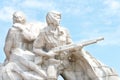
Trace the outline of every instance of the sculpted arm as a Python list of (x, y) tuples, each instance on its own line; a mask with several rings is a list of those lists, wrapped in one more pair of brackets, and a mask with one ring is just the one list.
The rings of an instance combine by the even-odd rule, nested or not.
[(22, 32), (23, 37), (29, 41), (32, 41), (36, 39), (37, 35), (36, 36), (36, 31), (31, 28), (32, 29), (23, 29)]
[(33, 48), (33, 52), (36, 52), (34, 53), (40, 56), (49, 56), (45, 53), (48, 53), (46, 52), (42, 49), (45, 45), (45, 42), (44, 37), (40, 32), (40, 34), (36, 40), (34, 41)]
[(41, 56), (48, 57), (46, 58), (54, 57), (55, 53), (51, 51), (48, 51), (48, 52), (44, 50), (44, 49), (46, 45), (45, 35), (46, 36), (44, 33), (40, 33), (40, 34), (36, 40), (34, 41), (33, 48), (33, 52), (38, 55)]
[(4, 50), (6, 57), (6, 58), (8, 61), (10, 56), (13, 43), (13, 37), (14, 35), (12, 29), (12, 28), (8, 30), (10, 31), (8, 31), (5, 43)]
[(16, 28), (17, 28), (21, 31), (22, 35), (24, 38), (25, 39), (28, 41), (32, 41), (35, 40), (38, 35), (39, 34), (36, 34), (36, 32), (39, 33), (36, 31), (35, 30), (37, 29), (33, 28), (34, 27), (30, 24), (24, 24), (16, 23), (12, 26)]

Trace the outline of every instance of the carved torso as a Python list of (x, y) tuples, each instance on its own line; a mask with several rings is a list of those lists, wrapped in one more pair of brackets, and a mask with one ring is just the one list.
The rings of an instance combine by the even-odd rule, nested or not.
[(64, 29), (60, 28), (62, 29), (59, 31), (53, 32), (48, 29), (45, 33), (44, 31), (44, 36), (45, 34), (44, 38), (46, 42), (45, 43), (45, 48), (48, 50), (50, 50), (55, 47), (65, 45), (67, 42), (67, 34), (66, 34)]
[(31, 42), (26, 40), (23, 36), (22, 32), (19, 30), (15, 28), (11, 28), (12, 36), (11, 35), (12, 41), (12, 48), (14, 49), (15, 48), (19, 48), (25, 50), (30, 50), (31, 52), (32, 46), (32, 42), (33, 44), (32, 40)]
[(46, 27), (40, 34), (37, 41), (36, 42), (35, 46), (36, 46), (43, 49), (43, 50), (47, 51), (51, 50), (51, 49), (56, 47), (59, 46), (65, 45), (69, 43), (71, 43), (71, 39), (67, 33), (66, 34), (67, 30), (63, 28), (59, 28), (61, 29), (58, 31), (51, 31), (49, 27)]

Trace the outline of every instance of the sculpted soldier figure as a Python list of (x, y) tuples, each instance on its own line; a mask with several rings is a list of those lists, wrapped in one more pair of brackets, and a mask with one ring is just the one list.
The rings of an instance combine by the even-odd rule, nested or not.
[[(84, 46), (92, 44), (97, 42), (98, 41), (102, 40), (104, 38), (100, 38), (93, 40), (92, 40), (78, 44), (73, 44), (73, 43), (67, 30), (59, 25), (60, 23), (61, 15), (60, 13), (55, 11), (51, 11), (50, 13), (49, 11), (46, 17), (46, 19), (48, 26), (42, 31), (41, 31), (37, 39), (35, 40), (33, 50), (36, 54), (42, 56), (42, 57), (41, 65), (44, 65), (45, 63), (49, 64), (47, 66), (46, 72), (47, 71), (48, 80), (57, 80), (57, 77), (60, 73), (64, 79), (67, 80), (111, 80), (116, 79), (114, 80), (119, 80), (119, 78), (115, 71), (114, 70), (107, 66), (103, 64), (98, 60), (91, 56), (88, 52), (81, 48), (85, 47)], [(60, 50), (60, 54), (56, 53), (57, 51), (58, 48), (58, 53)], [(53, 60), (51, 62), (51, 58), (55, 60)], [(44, 62), (47, 61), (51, 63)], [(50, 59), (46, 59), (46, 57), (48, 58)], [(111, 75), (113, 76), (110, 76)]]
[(13, 24), (12, 28), (10, 28), (7, 36), (6, 39), (4, 50), (6, 55), (6, 59), (4, 64), (0, 65), (0, 80), (57, 80), (57, 78), (60, 74), (62, 76), (64, 80), (120, 80), (119, 76), (117, 74), (113, 69), (102, 63), (91, 55), (86, 51), (83, 48), (83, 47), (91, 44), (96, 43), (101, 40), (103, 40), (103, 38), (99, 38), (75, 44), (76, 43), (73, 43), (67, 30), (67, 29), (64, 28), (60, 26), (60, 22), (61, 16), (60, 12), (54, 11), (50, 11), (49, 13), (48, 11), (46, 18), (47, 26), (44, 25), (40, 26), (41, 28), (42, 26), (41, 31), (39, 27), (39, 26), (35, 24), (31, 24), (27, 23), (24, 14), (21, 12), (15, 12), (13, 15)]
[(25, 15), (21, 12), (19, 10), (17, 13), (16, 11), (13, 15), (13, 26), (9, 29), (8, 34), (6, 38), (4, 50), (6, 55), (7, 60), (11, 59), (10, 58), (11, 51), (16, 48), (19, 48), (25, 50), (30, 50), (31, 52), (32, 48), (32, 43), (36, 37), (33, 33), (31, 28), (33, 27), (31, 25), (26, 23)]
[[(61, 14), (59, 12), (55, 11), (51, 11), (50, 13), (49, 11), (46, 17), (46, 19), (48, 26), (42, 31), (41, 31), (38, 37), (35, 41), (33, 47), (34, 45), (33, 50), (37, 55), (43, 56), (43, 58), (46, 57), (48, 58), (53, 57), (57, 54), (53, 52), (52, 53), (51, 49), (56, 47), (59, 46), (60, 46), (72, 43), (72, 41), (69, 34), (68, 35), (68, 31), (64, 28), (59, 25), (60, 24)], [(54, 64), (60, 64), (60, 63), (59, 59), (58, 61), (52, 60), (53, 61), (49, 60), (49, 62), (51, 61), (52, 63), (49, 63), (49, 65), (47, 71), (48, 77), (49, 79), (47, 80), (57, 80), (57, 76), (56, 71), (58, 70), (55, 70), (56, 68)], [(52, 71), (52, 69), (54, 73), (49, 72)], [(50, 65), (51, 64), (53, 65)]]
[[(30, 77), (30, 79), (34, 79), (38, 78), (36, 79), (41, 79), (41, 77), (46, 77), (46, 73), (42, 70), (34, 63), (33, 63), (35, 55), (31, 52), (29, 51), (32, 51), (33, 43), (34, 39), (35, 40), (37, 36), (37, 30), (39, 30), (38, 28), (36, 29), (30, 24), (26, 23), (26, 21), (25, 17), (23, 13), (18, 11), (13, 14), (13, 24), (12, 28), (10, 28), (7, 36), (4, 49), (6, 56), (6, 70), (10, 71), (8, 73), (12, 72), (11, 73), (10, 75), (15, 74), (11, 71), (14, 71), (21, 76), (23, 77), (21, 78), (29, 79), (29, 77), (29, 76), (33, 76), (34, 77)], [(34, 71), (38, 74), (39, 74), (40, 78), (35, 76), (35, 74), (23, 74), (25, 70), (26, 71), (30, 71), (30, 69)], [(14, 77), (9, 79), (12, 80), (17, 79)]]

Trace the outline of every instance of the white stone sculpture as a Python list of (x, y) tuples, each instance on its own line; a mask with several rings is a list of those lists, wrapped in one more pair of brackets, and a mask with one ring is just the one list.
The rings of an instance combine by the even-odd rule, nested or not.
[(2, 67), (0, 80), (2, 79), (3, 80), (21, 80), (26, 79), (24, 80), (28, 79), (26, 80), (34, 79), (32, 80), (40, 79), (44, 79), (40, 77), (46, 77), (46, 75), (45, 71), (41, 70), (34, 62), (35, 54), (34, 54), (31, 52), (32, 50), (33, 41), (35, 40), (39, 33), (40, 29), (40, 27), (41, 27), (43, 26), (38, 26), (36, 25), (37, 27), (34, 26), (34, 24), (30, 24), (26, 23), (26, 21), (25, 17), (23, 13), (18, 11), (13, 14), (13, 24), (12, 28), (9, 29), (5, 44), (4, 50), (6, 55), (6, 59), (4, 65), (4, 67)]
[(103, 39), (104, 38), (100, 38), (91, 40), (76, 44), (74, 44), (67, 29), (63, 27), (60, 26), (61, 13), (56, 11), (52, 11), (48, 12), (46, 17), (47, 25), (40, 23), (40, 26), (36, 23), (26, 23), (25, 15), (21, 12), (15, 12), (13, 15), (13, 25), (11, 29), (10, 27), (8, 34), (6, 38), (5, 46), (4, 48), (6, 56), (6, 59), (4, 63), (0, 65), (0, 80), (57, 80), (58, 76), (61, 75), (64, 79), (65, 80), (120, 80), (119, 76), (117, 74), (113, 69), (102, 63), (98, 60), (92, 56), (86, 51), (83, 48), (83, 47), (97, 42)]
[[(115, 71), (103, 64), (90, 55), (89, 53), (82, 49), (82, 46), (81, 46), (78, 48), (74, 46), (71, 46), (74, 48), (66, 48), (67, 46), (64, 45), (72, 45), (73, 43), (68, 32), (65, 28), (61, 27), (60, 24), (61, 14), (59, 12), (51, 11), (50, 13), (49, 11), (46, 17), (46, 19), (48, 26), (49, 27), (47, 27), (41, 31), (39, 36), (38, 37), (34, 42), (33, 47), (33, 51), (38, 55), (43, 56), (42, 61), (43, 59), (43, 63), (42, 65), (44, 66), (45, 61), (44, 57), (48, 57), (47, 59), (48, 63), (50, 58), (51, 60), (51, 57), (57, 60), (58, 60), (57, 66), (55, 65), (51, 63), (50, 63), (47, 65), (48, 71), (46, 68), (47, 74), (48, 74), (52, 75), (47, 77), (51, 80), (57, 80), (55, 79), (56, 77), (54, 76), (62, 75), (65, 80), (111, 80), (116, 79), (114, 80), (119, 80), (119, 78)], [(52, 50), (57, 47), (59, 48), (59, 46), (62, 46), (63, 46), (64, 49), (61, 51), (57, 53), (56, 53), (53, 51)], [(52, 64), (52, 66), (50, 72), (49, 71), (50, 68), (49, 65), (51, 66), (51, 64)], [(56, 73), (57, 74), (53, 74), (51, 73), (52, 71)], [(91, 41), (85, 43), (88, 44), (91, 43)], [(96, 42), (96, 39), (94, 42), (94, 39), (92, 43)], [(61, 50), (62, 47), (61, 47), (60, 47)], [(80, 45), (82, 45), (81, 43)], [(59, 61), (60, 59), (60, 63)], [(54, 79), (50, 79), (52, 78)]]
[[(42, 56), (43, 63), (45, 61), (49, 62), (48, 63), (47, 67), (46, 65), (47, 69), (46, 69), (48, 76), (48, 80), (57, 80), (57, 76), (58, 78), (57, 73), (58, 75), (57, 70), (58, 72), (57, 68), (59, 67), (60, 64), (61, 66), (61, 60), (60, 60), (55, 59), (54, 55), (55, 57), (56, 53), (52, 52), (51, 49), (57, 47), (57, 46), (61, 46), (63, 45), (72, 43), (72, 41), (66, 29), (62, 27), (60, 27), (59, 22), (60, 24), (61, 14), (59, 12), (51, 11), (50, 13), (49, 11), (46, 17), (46, 19), (48, 26), (40, 32), (40, 34), (36, 40), (34, 42), (33, 46), (33, 50), (37, 55)], [(47, 59), (44, 59), (44, 57), (47, 57)], [(50, 73), (53, 72), (55, 73)]]

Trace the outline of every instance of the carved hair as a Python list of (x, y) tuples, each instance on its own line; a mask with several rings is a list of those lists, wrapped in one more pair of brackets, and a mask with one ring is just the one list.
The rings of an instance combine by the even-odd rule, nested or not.
[(13, 13), (13, 23), (19, 23), (23, 24), (26, 23), (26, 18), (23, 12), (19, 11), (17, 11)]
[(50, 24), (54, 24), (55, 19), (55, 15), (57, 15), (61, 16), (61, 13), (56, 11), (51, 11), (49, 12), (48, 12), (46, 17), (46, 21), (48, 25)]

